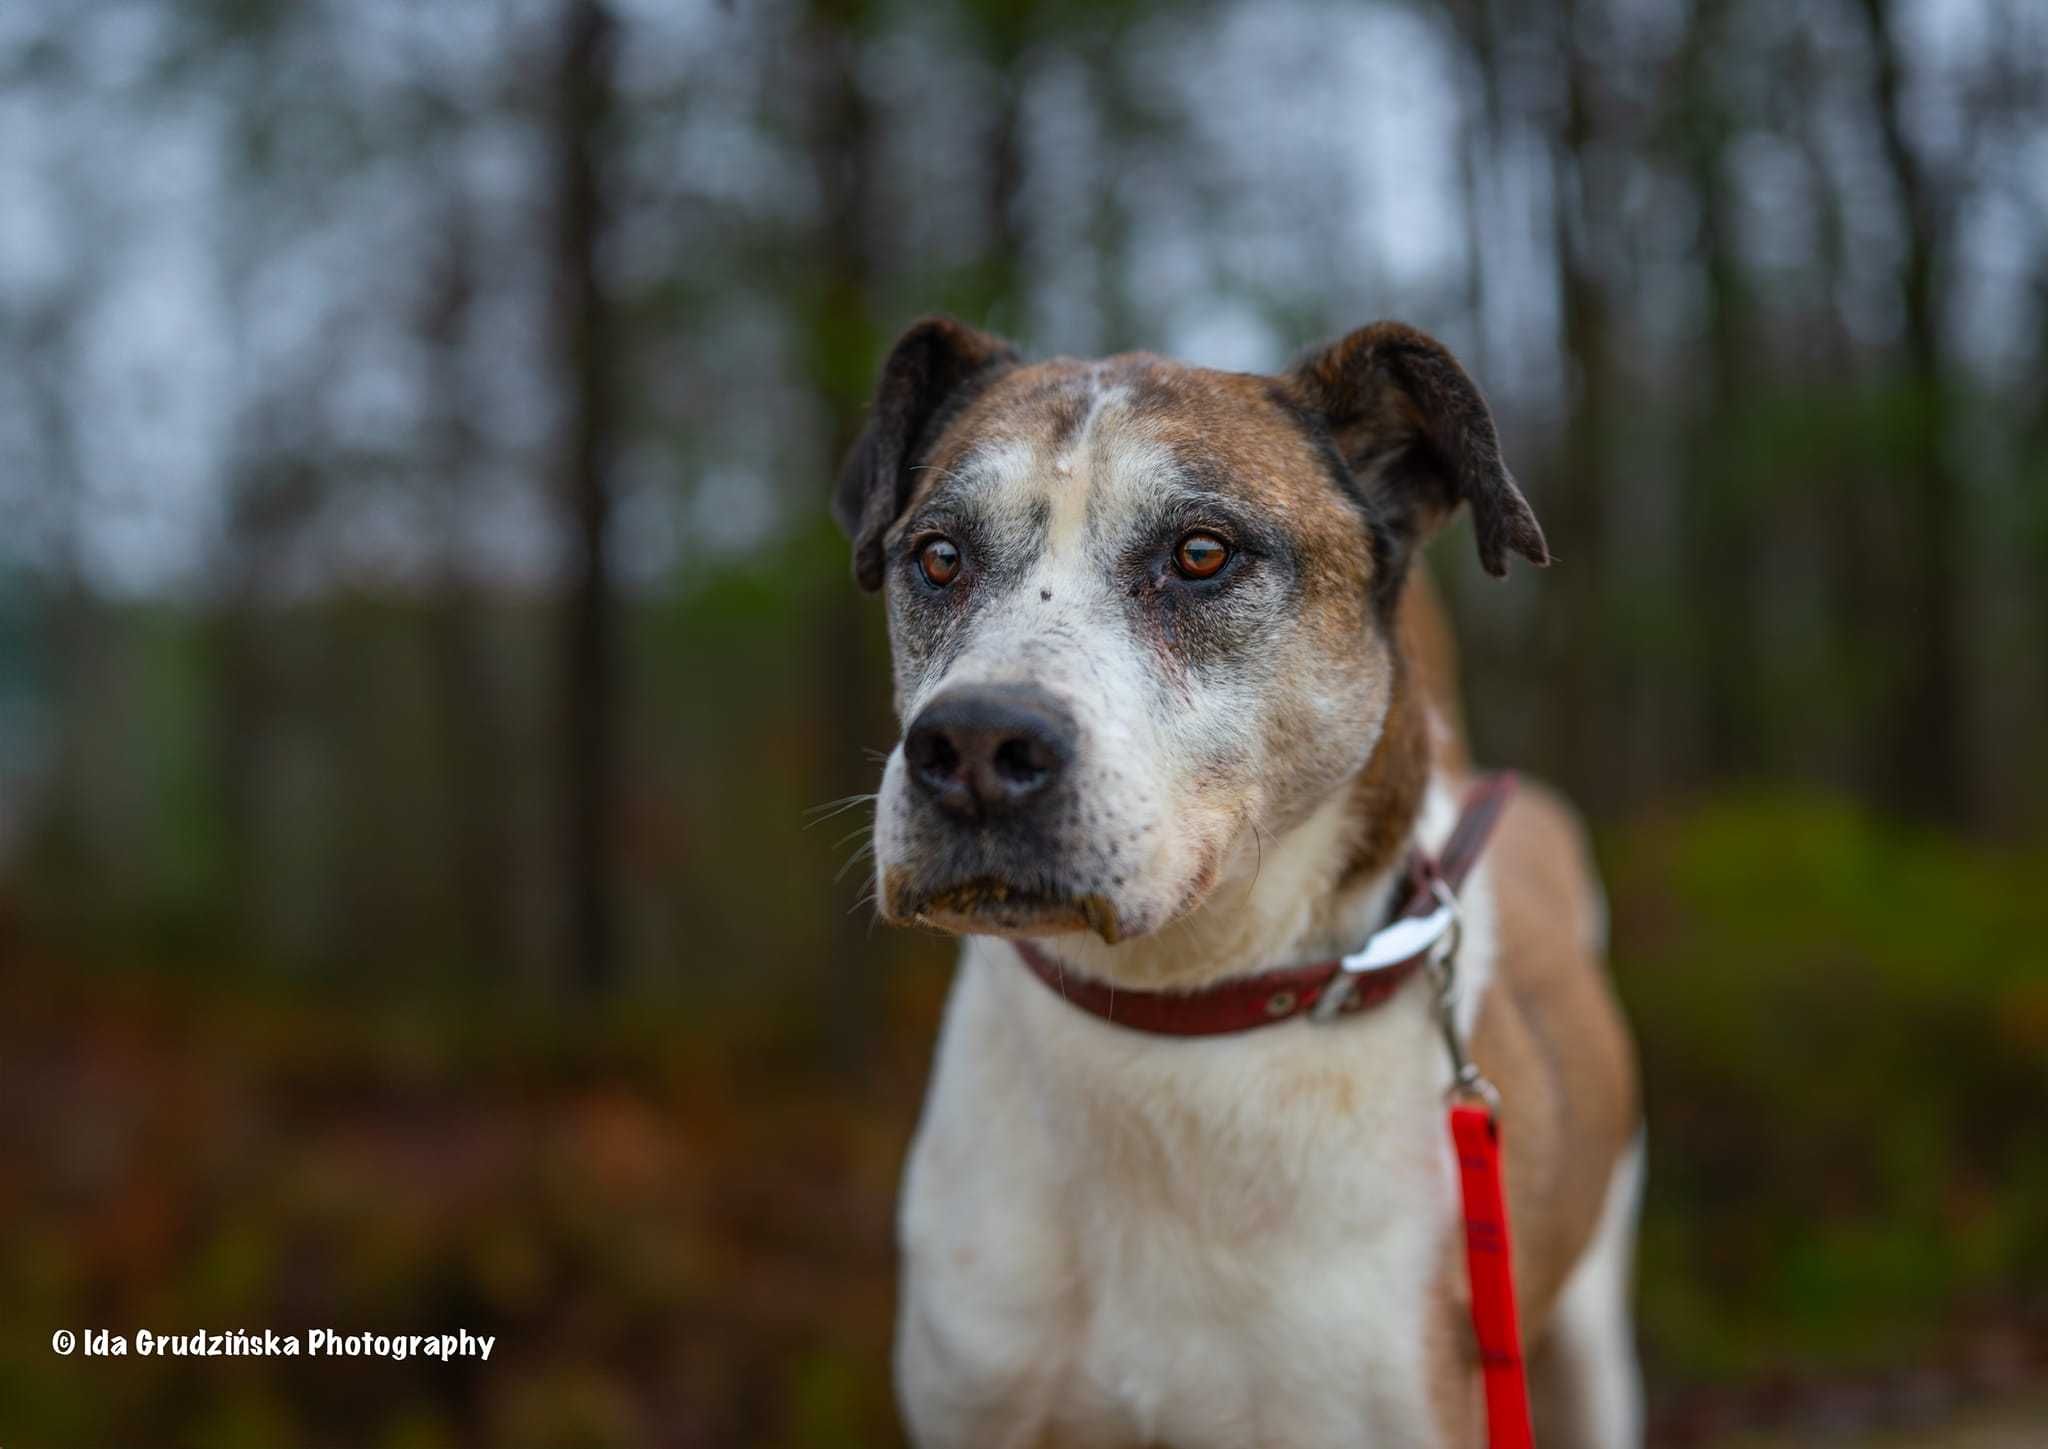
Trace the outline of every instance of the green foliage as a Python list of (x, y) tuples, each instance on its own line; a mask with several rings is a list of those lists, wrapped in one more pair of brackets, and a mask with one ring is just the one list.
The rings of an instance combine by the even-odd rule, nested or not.
[(1690, 1373), (1750, 1373), (1798, 1362), (1887, 1362), (1930, 1348), (1969, 1304), (2011, 1300), (2048, 1281), (2048, 1145), (2038, 1129), (2048, 1100), (2048, 863), (2041, 851), (2003, 853), (1889, 828), (1833, 801), (1754, 794), (1610, 834), (1604, 842), (1616, 912), (1616, 976), (1641, 1042), (1651, 1127), (1651, 1193), (1642, 1258), (1643, 1327), (1655, 1352)]

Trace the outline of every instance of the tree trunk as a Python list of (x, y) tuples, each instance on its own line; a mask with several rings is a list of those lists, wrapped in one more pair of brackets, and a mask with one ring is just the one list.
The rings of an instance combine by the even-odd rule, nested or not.
[(1715, 66), (1726, 49), (1724, 0), (1702, 0), (1687, 42), (1682, 68), (1682, 164), (1690, 177), (1698, 203), (1708, 326), (1708, 361), (1703, 395), (1696, 399), (1685, 463), (1682, 548), (1687, 588), (1693, 601), (1715, 601), (1695, 611), (1690, 633), (1698, 651), (1691, 682), (1694, 755), (1689, 773), (1696, 781), (1717, 779), (1756, 766), (1763, 741), (1756, 737), (1754, 696), (1761, 662), (1752, 625), (1756, 594), (1762, 585), (1756, 547), (1746, 536), (1750, 515), (1744, 491), (1750, 482), (1738, 473), (1739, 441), (1729, 435), (1743, 411), (1756, 364), (1750, 353), (1747, 283), (1735, 249), (1733, 199), (1723, 170), (1732, 124), (1715, 79)]
[(1620, 705), (1615, 648), (1617, 636), (1608, 615), (1607, 465), (1615, 418), (1610, 404), (1614, 373), (1609, 361), (1610, 323), (1593, 253), (1594, 229), (1608, 213), (1590, 193), (1598, 181), (1587, 164), (1593, 138), (1593, 69), (1582, 37), (1577, 3), (1567, 0), (1558, 14), (1566, 99), (1561, 126), (1552, 148), (1555, 253), (1562, 323), (1562, 348), (1573, 375), (1574, 392), (1551, 511), (1564, 633), (1552, 705), (1553, 748), (1575, 795), (1597, 811), (1613, 805), (1625, 787), (1614, 770), (1619, 755), (1610, 727)]
[[(836, 469), (860, 432), (866, 401), (864, 389), (848, 389), (847, 378), (872, 374), (842, 366), (832, 350), (883, 342), (871, 305), (875, 284), (875, 116), (857, 78), (862, 8), (820, 0), (810, 19), (818, 68), (811, 100), (812, 152), (824, 201), (819, 238), (819, 274), (822, 290), (815, 316), (812, 349), (820, 388), (830, 407), (830, 465)], [(875, 789), (875, 772), (862, 750), (883, 742), (888, 730), (875, 685), (885, 672), (869, 643), (871, 601), (826, 599), (814, 617), (812, 638), (823, 725), (814, 793), (819, 802), (837, 801)], [(880, 979), (870, 958), (871, 916), (859, 903), (867, 894), (863, 883), (858, 900), (832, 902), (826, 942), (826, 1044), (838, 1067), (856, 1073), (869, 1058), (881, 1023)], [(821, 487), (815, 495), (822, 511), (828, 491)]]
[(503, 703), (492, 664), (486, 603), (462, 556), (463, 524), (470, 510), (478, 448), (464, 383), (462, 352), (475, 285), (474, 235), (454, 178), (441, 178), (451, 197), (442, 229), (444, 244), (420, 328), (431, 358), (429, 390), (435, 421), (424, 486), (439, 505), (442, 554), (430, 625), (445, 768), (455, 914), (466, 965), (489, 981), (505, 981), (512, 963), (510, 826), (506, 795), (513, 782), (504, 735)]
[(1937, 268), (1941, 206), (1932, 181), (1904, 130), (1900, 46), (1888, 0), (1862, 0), (1862, 11), (1874, 59), (1874, 96), (1882, 148), (1893, 180), (1906, 246), (1900, 269), (1909, 403), (1914, 410), (1906, 446), (1901, 590), (1903, 652), (1889, 721), (1893, 731), (1886, 792), (1906, 813), (1924, 820), (1961, 823), (1973, 814), (1968, 770), (1962, 756), (1967, 699), (1961, 686), (1957, 634), (1957, 519), (1966, 499), (1944, 456), (1949, 406), (1942, 366)]
[(617, 807), (614, 757), (615, 609), (605, 550), (609, 505), (607, 474), (615, 450), (616, 403), (609, 310), (597, 269), (597, 254), (605, 222), (601, 160), (611, 96), (611, 60), (615, 23), (601, 0), (567, 0), (556, 89), (557, 225), (555, 264), (562, 368), (568, 399), (561, 493), (574, 539), (564, 641), (562, 763), (566, 818), (563, 838), (568, 920), (565, 975), (574, 989), (591, 996), (609, 989), (616, 975), (611, 869)]

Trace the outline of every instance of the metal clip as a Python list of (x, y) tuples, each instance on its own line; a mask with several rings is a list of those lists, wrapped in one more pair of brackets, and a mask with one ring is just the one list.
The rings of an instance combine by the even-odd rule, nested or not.
[(1331, 981), (1309, 1014), (1312, 1020), (1325, 1021), (1336, 1015), (1351, 996), (1357, 976), (1394, 966), (1441, 942), (1444, 936), (1457, 928), (1457, 908), (1455, 900), (1439, 887), (1439, 908), (1426, 917), (1403, 917), (1372, 935), (1360, 950), (1340, 959), (1340, 971)]
[(1498, 1092), (1470, 1058), (1457, 1022), (1456, 957), (1462, 942), (1462, 918), (1455, 898), (1446, 883), (1439, 879), (1431, 883), (1442, 908), (1452, 913), (1453, 927), (1431, 953), (1426, 967), (1434, 989), (1434, 1010), (1454, 1075), (1448, 1094), (1451, 1099), (1475, 1099), (1484, 1103), (1490, 1111), (1498, 1111)]

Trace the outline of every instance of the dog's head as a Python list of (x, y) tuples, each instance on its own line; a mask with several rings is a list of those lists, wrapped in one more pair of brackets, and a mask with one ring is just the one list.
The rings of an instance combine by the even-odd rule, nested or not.
[(871, 417), (838, 482), (833, 512), (853, 538), (856, 579), (887, 600), (901, 741), (888, 757), (874, 825), (879, 900), (885, 917), (973, 933), (1040, 935), (1090, 929), (1109, 942), (1153, 932), (1198, 907), (1249, 844), (1288, 831), (1368, 761), (1397, 683), (1390, 617), (1416, 544), (1460, 503), (1471, 506), (1483, 566), (1500, 575), (1509, 551), (1547, 563), (1543, 533), (1500, 458), (1494, 426), (1478, 390), (1439, 343), (1399, 323), (1358, 330), (1278, 377), (1212, 372), (1144, 354), (1025, 364), (1006, 342), (942, 317), (913, 325), (886, 360)]

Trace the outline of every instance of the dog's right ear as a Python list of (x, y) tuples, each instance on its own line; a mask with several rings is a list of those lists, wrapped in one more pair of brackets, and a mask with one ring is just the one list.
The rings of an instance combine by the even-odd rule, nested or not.
[(881, 587), (884, 572), (883, 537), (909, 501), (913, 484), (911, 469), (921, 447), (936, 435), (938, 421), (970, 399), (992, 374), (1018, 360), (1011, 343), (942, 315), (916, 321), (897, 341), (883, 367), (866, 428), (849, 453), (838, 478), (832, 502), (833, 517), (852, 538), (855, 579), (870, 593)]
[(1383, 321), (1357, 330), (1302, 360), (1289, 377), (1295, 392), (1322, 415), (1345, 465), (1356, 475), (1374, 479), (1375, 502), (1402, 538), (1413, 540), (1434, 531), (1460, 503), (1471, 509), (1482, 567), (1497, 577), (1505, 574), (1510, 551), (1541, 567), (1551, 559), (1537, 519), (1502, 459), (1493, 419), (1478, 389), (1446, 348), (1429, 336), (1404, 324)]

